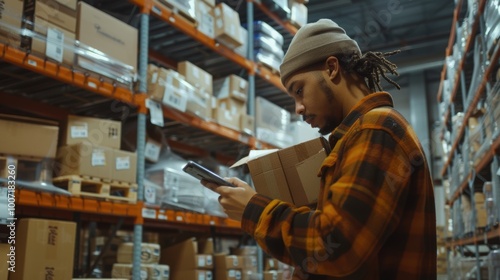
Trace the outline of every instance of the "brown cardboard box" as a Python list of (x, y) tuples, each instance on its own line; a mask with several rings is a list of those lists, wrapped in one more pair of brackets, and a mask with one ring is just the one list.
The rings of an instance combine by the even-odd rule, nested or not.
[[(10, 245), (5, 243), (1, 243), (0, 246), (0, 280), (7, 280), (8, 278), (9, 267), (11, 266), (9, 263), (9, 256), (11, 247)], [(15, 262), (12, 263), (15, 264)]]
[(214, 93), (213, 95), (220, 99), (226, 98), (230, 97), (236, 99), (246, 102), (248, 93), (248, 81), (241, 77), (237, 75), (231, 75), (224, 78), (215, 80), (213, 84), (214, 89)]
[(151, 82), (148, 85), (148, 95), (153, 99), (166, 105), (182, 112), (186, 111), (189, 96), (195, 92), (196, 88), (183, 79), (185, 78), (175, 71), (162, 68), (149, 67), (151, 79), (147, 79)]
[(96, 146), (101, 146), (116, 149), (120, 149), (121, 135), (122, 131), (121, 122), (103, 119), (71, 115), (67, 118), (67, 122), (62, 132), (62, 136), (61, 145), (69, 145), (81, 143), (87, 143)]
[(14, 273), (10, 272), (9, 279), (14, 280), (48, 279), (61, 280), (71, 279), (73, 272), (73, 266), (75, 242), (76, 223), (63, 221), (28, 218), (19, 220), (18, 226), (16, 232), (16, 268)]
[[(317, 199), (320, 181), (316, 176), (323, 161), (329, 152), (329, 145), (323, 137), (319, 137), (284, 149), (278, 150), (251, 151), (251, 154), (237, 162), (232, 167), (240, 166), (247, 163), (257, 192), (272, 198), (276, 198), (299, 205), (303, 205), (315, 202)], [(310, 187), (317, 185), (317, 189)]]
[(194, 86), (198, 88), (203, 89), (208, 93), (212, 94), (213, 90), (212, 79), (212, 75), (205, 71), (199, 67), (188, 61), (182, 61), (178, 63), (178, 67), (177, 71), (184, 76), (185, 80)]
[[(27, 19), (33, 19), (35, 27), (37, 24), (37, 18), (40, 18), (67, 30), (72, 33), (76, 32), (76, 0), (37, 0), (33, 1), (25, 1), (23, 12), (23, 17)], [(31, 28), (29, 23), (24, 23), (27, 28)]]
[[(37, 19), (37, 24), (35, 27), (36, 36), (32, 38), (31, 51), (53, 59), (61, 63), (68, 65), (73, 65), (74, 61), (74, 54), (75, 34), (49, 22), (42, 19)], [(53, 36), (62, 35), (64, 39), (62, 40), (55, 39), (47, 36), (48, 32), (52, 32)]]
[(111, 179), (112, 174), (111, 167), (113, 164), (113, 150), (107, 147), (93, 146), (87, 143), (81, 143), (77, 144), (60, 147), (57, 152), (57, 164), (54, 171), (56, 176), (73, 175), (78, 175), (96, 177), (103, 179)]
[[(231, 115), (239, 116), (247, 113), (247, 107), (245, 102), (238, 99), (233, 98), (229, 97), (230, 98), (225, 98), (217, 99), (217, 103), (218, 103), (217, 107), (225, 110), (229, 111)], [(239, 124), (239, 120), (238, 118), (238, 122)]]
[(76, 38), (82, 43), (98, 50), (117, 60), (137, 69), (138, 45), (138, 30), (135, 28), (83, 2), (78, 2), (78, 18), (76, 34)]
[(267, 271), (263, 272), (263, 280), (283, 280), (283, 272), (281, 271)]
[(239, 131), (239, 115), (235, 115), (233, 114), (228, 110), (224, 108), (214, 108), (213, 111), (213, 118), (215, 122), (223, 126)]
[(231, 269), (242, 269), (244, 264), (244, 260), (242, 256), (233, 255), (221, 254), (216, 254), (214, 255), (215, 265), (215, 270), (218, 271), (218, 270), (225, 271)]
[[(167, 265), (153, 264), (141, 264), (141, 270), (140, 274), (142, 279), (149, 280), (169, 280), (169, 268)], [(116, 278), (120, 278), (122, 277), (126, 279), (130, 279), (130, 275), (132, 274), (132, 270), (133, 264), (123, 264), (117, 263), (113, 265), (111, 277)]]
[(211, 101), (212, 96), (210, 93), (195, 88), (193, 91), (189, 91), (189, 94), (186, 106), (186, 112), (187, 112), (196, 116), (203, 119), (208, 120), (212, 118), (212, 110), (211, 105), (212, 99)]
[(213, 278), (212, 271), (208, 270), (196, 270), (192, 269), (190, 270), (181, 270), (177, 271), (175, 275), (171, 273), (171, 279), (176, 280), (174, 279), (179, 279), (184, 280), (182, 279), (208, 280), (213, 280)]
[(6, 43), (16, 47), (20, 47), (20, 30), (22, 21), (23, 7), (23, 0), (10, 0), (6, 1), (3, 1), (3, 9), (0, 9), (0, 42)]
[[(146, 264), (158, 264), (160, 257), (160, 245), (153, 243), (141, 243), (141, 263)], [(117, 256), (117, 263), (132, 263), (133, 257), (133, 242), (127, 242), (121, 244), (118, 249)]]
[(245, 133), (250, 135), (254, 135), (255, 119), (254, 117), (246, 114), (241, 114), (240, 117), (240, 130)]
[(240, 23), (239, 14), (231, 8), (231, 7), (224, 3), (220, 3), (214, 8), (215, 28), (215, 39), (224, 45), (230, 48), (236, 48), (242, 45), (240, 34)]
[(112, 152), (111, 175), (111, 179), (119, 181), (132, 183), (136, 183), (137, 156), (136, 153), (125, 151), (113, 149)]
[(216, 270), (215, 273), (215, 280), (241, 280), (242, 278), (242, 271), (239, 269), (231, 269), (227, 270)]
[[(0, 130), (5, 137), (0, 137), (0, 153), (4, 154), (39, 157), (55, 158), (57, 149), (57, 137), (59, 129), (56, 123), (39, 119), (10, 115), (6, 115), (0, 114)], [(34, 139), (36, 139), (36, 145), (34, 145)]]
[(215, 0), (212, 6), (206, 1), (196, 0), (195, 5), (195, 11), (196, 19), (198, 23), (196, 27), (198, 31), (213, 39), (215, 37), (213, 9), (215, 5)]
[(160, 263), (164, 264), (168, 264), (171, 268), (171, 272), (173, 279), (183, 279), (177, 274), (181, 271), (193, 271), (199, 269), (213, 269), (213, 258), (211, 254), (199, 254), (197, 241), (193, 238), (191, 238), (184, 241), (165, 248), (162, 250)]

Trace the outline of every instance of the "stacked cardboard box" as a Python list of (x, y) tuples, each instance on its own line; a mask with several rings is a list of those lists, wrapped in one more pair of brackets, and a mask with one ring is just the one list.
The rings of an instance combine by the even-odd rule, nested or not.
[(121, 122), (96, 118), (78, 116), (70, 115), (62, 130), (61, 139), (62, 146), (58, 149), (57, 156), (58, 164), (55, 171), (57, 176), (72, 175), (78, 175), (130, 183), (136, 183), (136, 174), (137, 158), (136, 154), (131, 152), (120, 150), (121, 136)]
[(215, 1), (195, 0), (195, 17), (198, 22), (197, 26), (197, 30), (212, 39), (215, 37), (215, 22), (213, 13), (213, 9), (215, 6)]
[(211, 239), (208, 239), (204, 242), (199, 242), (194, 238), (189, 238), (189, 239), (162, 249), (160, 263), (169, 265), (171, 269), (171, 274), (173, 279), (193, 279), (208, 280), (213, 279), (212, 269), (214, 268), (213, 253), (213, 243)]
[(243, 246), (245, 247), (232, 248), (231, 253), (238, 257), (241, 262), (241, 280), (247, 280), (256, 279), (257, 275), (257, 246)]
[(135, 81), (135, 73), (137, 72), (138, 50), (138, 30), (131, 26), (109, 15), (104, 12), (89, 5), (82, 1), (78, 3), (78, 15), (76, 23), (76, 38), (80, 44), (76, 51), (75, 61), (78, 66), (112, 79), (124, 83), (129, 84)]
[(214, 8), (213, 12), (215, 21), (215, 39), (222, 44), (232, 49), (237, 48), (243, 44), (243, 42), (241, 39), (240, 19), (238, 13), (225, 3), (220, 3)]
[(23, 0), (11, 0), (2, 2), (3, 7), (0, 11), (0, 42), (16, 47), (19, 47), (21, 38), (20, 33), (21, 24), (22, 20), (23, 6)]
[[(170, 277), (170, 267), (167, 265), (159, 264), (160, 256), (160, 245), (153, 243), (141, 243), (141, 250), (140, 254), (141, 258), (140, 274), (142, 279), (147, 280), (168, 280)], [(130, 276), (132, 272), (133, 248), (133, 243), (127, 242), (128, 243), (123, 243), (119, 246), (117, 254), (117, 262), (113, 266), (111, 277), (116, 278), (124, 278), (131, 279)]]
[(237, 75), (231, 75), (226, 77), (221, 78), (214, 81), (214, 96), (215, 97), (213, 104), (213, 117), (216, 122), (220, 124), (234, 129), (240, 131), (244, 131), (253, 135), (254, 118), (246, 114), (246, 107), (248, 95), (248, 81)]
[(10, 272), (9, 279), (14, 280), (41, 279), (71, 279), (73, 272), (73, 266), (76, 230), (76, 223), (63, 221), (27, 218), (19, 220), (16, 231), (15, 256), (15, 272)]
[(26, 35), (22, 36), (21, 43), (21, 47), (32, 52), (52, 59), (58, 62), (73, 66), (74, 58), (74, 48), (77, 17), (77, 0), (38, 0), (34, 1), (25, 1), (23, 9), (23, 18), (33, 20), (23, 20), (22, 27), (29, 31)]
[(210, 107), (211, 103), (211, 98), (213, 94), (213, 80), (212, 75), (202, 69), (189, 61), (182, 61), (178, 63), (178, 71), (185, 79), (189, 83), (197, 89), (189, 94), (186, 107), (186, 111), (206, 120), (210, 119), (212, 116), (212, 112)]

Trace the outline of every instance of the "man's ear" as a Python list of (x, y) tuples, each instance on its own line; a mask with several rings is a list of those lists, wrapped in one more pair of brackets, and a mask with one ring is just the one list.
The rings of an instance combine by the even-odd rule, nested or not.
[(340, 67), (338, 59), (334, 56), (331, 56), (327, 58), (326, 63), (326, 69), (327, 73), (331, 80), (333, 80), (338, 74), (340, 70)]

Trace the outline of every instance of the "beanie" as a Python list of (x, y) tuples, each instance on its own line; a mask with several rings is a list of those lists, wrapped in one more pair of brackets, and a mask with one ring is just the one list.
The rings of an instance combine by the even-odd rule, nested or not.
[(349, 54), (356, 53), (361, 56), (361, 51), (357, 43), (346, 34), (344, 29), (330, 19), (321, 19), (314, 23), (309, 23), (300, 28), (293, 38), (280, 66), (280, 70), (281, 80), (283, 84), (293, 73), (303, 68), (314, 64), (326, 59), (330, 56), (340, 54)]

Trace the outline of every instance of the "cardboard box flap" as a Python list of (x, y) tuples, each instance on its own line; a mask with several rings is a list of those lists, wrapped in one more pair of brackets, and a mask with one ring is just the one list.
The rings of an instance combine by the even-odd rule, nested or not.
[(237, 167), (248, 163), (249, 162), (258, 158), (272, 153), (278, 151), (278, 149), (269, 149), (267, 150), (251, 150), (248, 156), (245, 157), (239, 160), (231, 166), (229, 167), (232, 168)]
[(44, 119), (35, 118), (23, 116), (16, 115), (0, 114), (0, 119), (11, 121), (27, 123), (33, 124), (44, 125), (54, 126), (58, 127), (58, 122)]

